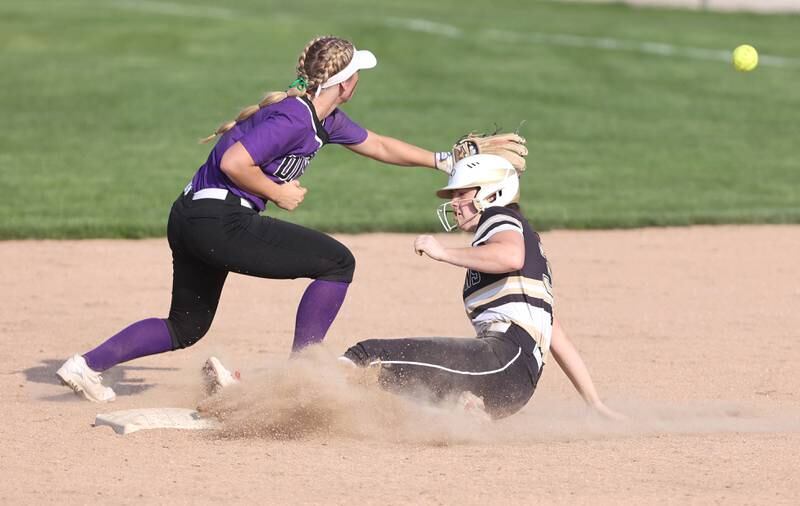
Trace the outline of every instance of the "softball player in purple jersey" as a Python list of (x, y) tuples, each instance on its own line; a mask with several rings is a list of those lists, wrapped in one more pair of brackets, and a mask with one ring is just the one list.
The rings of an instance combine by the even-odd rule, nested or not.
[(206, 334), (213, 320), (227, 273), (232, 272), (273, 279), (312, 278), (297, 309), (293, 351), (322, 340), (337, 314), (352, 279), (355, 262), (350, 250), (330, 236), (316, 231), (259, 214), (270, 200), (285, 210), (294, 210), (303, 200), (307, 190), (298, 182), (319, 149), (327, 144), (342, 144), (358, 154), (389, 164), (437, 168), (449, 173), (453, 165), (451, 152), (436, 153), (366, 130), (337, 108), (352, 98), (359, 78), (358, 70), (373, 68), (377, 62), (372, 52), (356, 49), (351, 42), (330, 35), (311, 40), (298, 59), (297, 78), (286, 92), (271, 92), (259, 104), (244, 109), (235, 120), (220, 126), (208, 140), (221, 136), (208, 157), (171, 208), (168, 223), (168, 240), (173, 256), (173, 284), (169, 318), (150, 318), (134, 323), (89, 352), (69, 358), (57, 372), (62, 381), (90, 401), (105, 402), (116, 398), (112, 389), (102, 384), (100, 373), (117, 364), (140, 357), (192, 346)]

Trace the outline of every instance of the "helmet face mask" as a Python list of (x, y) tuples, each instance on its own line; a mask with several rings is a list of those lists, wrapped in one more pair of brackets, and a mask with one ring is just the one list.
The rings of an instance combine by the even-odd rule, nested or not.
[[(471, 200), (479, 216), (488, 208), (507, 205), (519, 201), (519, 179), (516, 171), (510, 162), (501, 157), (494, 155), (481, 154), (464, 158), (456, 164), (446, 186), (437, 192), (438, 197), (452, 199), (439, 206), (437, 212), (439, 220), (445, 230), (449, 232), (459, 227), (453, 202), (453, 193), (458, 190), (477, 189), (476, 193)], [(454, 218), (455, 223), (451, 223), (450, 217)]]
[[(480, 216), (481, 212), (477, 199), (470, 197), (454, 198), (442, 204), (437, 209), (437, 216), (445, 231), (449, 232), (458, 228), (462, 228), (475, 219)], [(462, 223), (459, 223), (459, 216), (463, 215), (463, 208), (468, 205), (472, 205), (475, 210), (475, 214)]]
[[(455, 210), (451, 200), (438, 206), (437, 211), (437, 216), (442, 226), (446, 232), (450, 232), (458, 228), (458, 223), (455, 217)], [(453, 221), (451, 222), (450, 217)]]

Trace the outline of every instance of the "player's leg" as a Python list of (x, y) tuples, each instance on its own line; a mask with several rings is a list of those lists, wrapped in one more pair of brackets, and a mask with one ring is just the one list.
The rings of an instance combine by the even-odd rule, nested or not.
[(95, 349), (85, 355), (88, 364), (94, 370), (103, 371), (117, 364), (140, 357), (191, 346), (206, 334), (214, 318), (223, 286), (227, 276), (227, 271), (208, 264), (199, 259), (191, 241), (187, 241), (187, 236), (203, 236), (216, 225), (203, 222), (188, 221), (180, 200), (171, 214), (168, 226), (168, 237), (173, 259), (173, 280), (171, 306), (167, 320), (152, 318), (131, 325)]
[(190, 258), (174, 255), (173, 284), (171, 308), (167, 319), (150, 318), (135, 323), (124, 329), (99, 346), (83, 356), (90, 368), (96, 371), (104, 371), (115, 365), (140, 357), (191, 346), (206, 334), (214, 317), (221, 292), (227, 273), (210, 267)]
[[(310, 278), (314, 280), (307, 288), (301, 300), (297, 311), (293, 350), (298, 351), (304, 347), (321, 341), (335, 318), (344, 300), (355, 269), (355, 259), (347, 247), (326, 234), (304, 227), (269, 217), (260, 216), (254, 212), (245, 209), (234, 223), (222, 230), (225, 240), (218, 240), (216, 249), (199, 246), (194, 249), (203, 253), (205, 262), (223, 265), (225, 269), (239, 273), (273, 279)], [(201, 240), (209, 242), (209, 237)]]
[(539, 368), (522, 346), (508, 339), (493, 338), (434, 338), (378, 339), (363, 341), (348, 349), (343, 356), (360, 366), (381, 366), (380, 379), (381, 385), (391, 391), (418, 395), (422, 392), (427, 393), (432, 400), (440, 400), (456, 397), (466, 390), (483, 399), (487, 411), (494, 417), (506, 416), (520, 409), (530, 398), (538, 380)]
[(252, 220), (249, 230), (267, 245), (262, 251), (253, 251), (250, 261), (259, 267), (259, 275), (271, 278), (309, 278), (313, 279), (306, 289), (297, 307), (292, 351), (296, 352), (310, 345), (321, 342), (335, 319), (344, 301), (355, 270), (355, 258), (347, 247), (328, 235), (308, 228), (268, 217), (259, 217)]
[(431, 401), (439, 401), (473, 389), (474, 385), (469, 375), (459, 373), (495, 369), (500, 367), (496, 358), (486, 344), (476, 339), (432, 337), (426, 338), (375, 339), (362, 341), (349, 348), (343, 355), (358, 366), (365, 367), (380, 367), (379, 382), (383, 388), (398, 393), (411, 393), (417, 396), (424, 396)]
[(56, 372), (63, 382), (88, 399), (97, 402), (106, 402), (114, 399), (114, 391), (102, 385), (100, 373), (120, 363), (144, 356), (156, 354), (192, 345), (206, 333), (214, 317), (227, 272), (215, 268), (203, 263), (187, 252), (181, 240), (181, 231), (187, 229), (177, 202), (169, 218), (168, 239), (173, 252), (173, 286), (170, 313), (168, 319), (150, 318), (132, 324), (84, 355), (74, 355)]

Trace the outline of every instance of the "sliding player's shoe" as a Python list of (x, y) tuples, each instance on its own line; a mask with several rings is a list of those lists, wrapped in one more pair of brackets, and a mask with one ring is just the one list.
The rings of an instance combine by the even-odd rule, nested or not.
[(492, 420), (491, 416), (485, 411), (485, 407), (483, 399), (469, 391), (464, 391), (458, 396), (457, 405), (460, 410), (481, 422), (487, 422)]
[(209, 395), (214, 394), (227, 387), (240, 382), (240, 375), (239, 371), (231, 372), (222, 364), (220, 360), (215, 357), (210, 357), (205, 363), (202, 370), (203, 372), (206, 391)]

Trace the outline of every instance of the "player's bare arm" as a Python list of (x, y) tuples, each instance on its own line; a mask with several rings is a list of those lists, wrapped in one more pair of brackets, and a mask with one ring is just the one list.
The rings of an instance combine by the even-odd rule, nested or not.
[(479, 154), (495, 154), (508, 160), (519, 173), (525, 170), (525, 158), (527, 151), (524, 138), (516, 134), (472, 135), (465, 136), (454, 144), (449, 151), (433, 152), (394, 138), (367, 131), (368, 135), (364, 142), (346, 146), (351, 150), (361, 155), (386, 163), (403, 166), (416, 166), (434, 168), (451, 175), (455, 163), (468, 156)]
[(220, 162), (220, 170), (232, 180), (238, 187), (261, 196), (273, 202), (285, 210), (294, 210), (304, 199), (307, 189), (300, 186), (299, 181), (295, 180), (285, 184), (278, 184), (269, 179), (240, 142), (239, 141), (226, 150)]
[(610, 419), (623, 420), (627, 418), (610, 409), (603, 403), (598, 394), (587, 367), (573, 343), (569, 340), (558, 319), (554, 318), (554, 323), (550, 347), (550, 351), (561, 369), (567, 376), (575, 388), (587, 404), (598, 413)]
[(413, 166), (435, 168), (435, 153), (394, 138), (378, 134), (368, 130), (368, 135), (365, 141), (361, 144), (346, 146), (351, 150), (356, 153), (384, 163), (402, 166)]
[(422, 235), (417, 238), (414, 245), (415, 251), (419, 254), (424, 253), (432, 259), (481, 272), (492, 273), (506, 273), (521, 269), (525, 260), (525, 247), (522, 235), (514, 231), (504, 231), (496, 234), (483, 245), (479, 247), (445, 248), (435, 237), (428, 235)]

